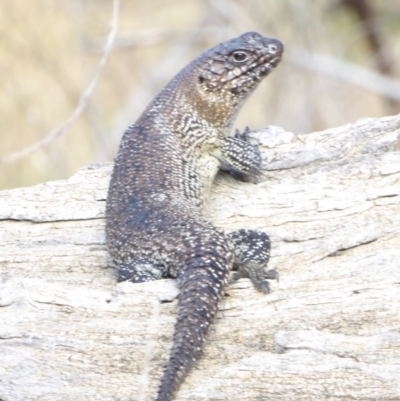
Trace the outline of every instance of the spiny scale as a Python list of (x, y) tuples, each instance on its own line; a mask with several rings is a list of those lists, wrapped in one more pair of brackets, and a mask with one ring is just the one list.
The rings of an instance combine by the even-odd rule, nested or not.
[(231, 268), (238, 270), (237, 277), (250, 277), (257, 289), (264, 292), (269, 292), (267, 278), (274, 278), (274, 274), (264, 271), (269, 257), (269, 237), (258, 231), (243, 230), (227, 235), (205, 219), (202, 211), (218, 168), (230, 169), (233, 175), (252, 182), (259, 172), (261, 160), (258, 148), (250, 144), (244, 135), (228, 136), (240, 107), (262, 79), (279, 63), (283, 50), (282, 44), (277, 40), (266, 38), (254, 32), (249, 32), (205, 51), (174, 77), (170, 83), (156, 96), (137, 121), (128, 128), (124, 135), (116, 158), (109, 189), (106, 212), (106, 233), (109, 252), (119, 267), (119, 281), (141, 282), (170, 277), (176, 278), (179, 286), (178, 315), (172, 347), (157, 396), (156, 401), (170, 401), (192, 365), (199, 356), (209, 326), (215, 316)]

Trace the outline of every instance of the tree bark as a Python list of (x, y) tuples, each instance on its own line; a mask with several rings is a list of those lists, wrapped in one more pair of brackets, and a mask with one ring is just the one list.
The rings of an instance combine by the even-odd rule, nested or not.
[[(252, 134), (261, 147), (266, 180), (258, 185), (236, 181), (224, 173), (217, 177), (207, 212), (214, 224), (228, 231), (244, 227), (267, 231), (272, 241), (272, 256), (268, 267), (279, 271), (281, 281), (272, 283), (272, 294), (263, 295), (255, 291), (247, 278), (228, 287), (202, 356), (177, 395), (176, 401), (225, 400), (257, 401), (264, 400), (400, 400), (400, 120), (399, 116), (360, 120), (354, 124), (305, 135), (295, 135), (274, 126)], [(88, 166), (66, 181), (49, 182), (33, 187), (0, 192), (0, 401), (56, 400), (153, 400), (169, 350), (176, 313), (176, 285), (172, 279), (140, 284), (116, 283), (116, 274), (106, 250), (104, 230), (104, 211), (111, 164)]]

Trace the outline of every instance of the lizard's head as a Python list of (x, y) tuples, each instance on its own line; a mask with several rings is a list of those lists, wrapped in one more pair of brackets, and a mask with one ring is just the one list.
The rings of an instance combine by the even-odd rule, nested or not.
[(275, 39), (266, 38), (255, 32), (247, 32), (238, 37), (222, 43), (206, 51), (195, 60), (196, 65), (197, 83), (200, 91), (205, 92), (223, 93), (228, 97), (239, 102), (255, 89), (259, 82), (274, 69), (280, 61), (283, 51), (283, 46), (281, 42)]

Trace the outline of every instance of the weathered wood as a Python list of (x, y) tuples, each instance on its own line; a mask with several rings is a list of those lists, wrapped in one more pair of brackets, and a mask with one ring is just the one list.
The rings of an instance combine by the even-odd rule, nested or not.
[[(400, 116), (366, 120), (322, 132), (297, 136), (273, 127), (253, 135), (263, 146), (266, 181), (258, 185), (237, 182), (226, 175), (218, 176), (208, 211), (214, 223), (228, 231), (244, 227), (264, 230), (270, 234), (273, 245), (270, 267), (280, 271), (280, 283), (272, 283), (273, 292), (266, 296), (257, 293), (246, 278), (229, 287), (202, 357), (181, 388), (176, 401), (225, 400), (400, 400)], [(0, 193), (0, 400), (5, 401), (56, 400), (152, 400), (170, 345), (176, 310), (176, 287), (172, 279), (140, 284), (116, 283), (115, 272), (106, 253), (104, 233), (104, 208), (111, 164), (91, 166), (81, 170), (70, 179)]]

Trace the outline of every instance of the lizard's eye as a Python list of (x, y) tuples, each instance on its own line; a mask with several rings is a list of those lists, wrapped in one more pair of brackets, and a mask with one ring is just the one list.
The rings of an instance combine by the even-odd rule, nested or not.
[(247, 60), (248, 58), (248, 54), (242, 51), (235, 51), (232, 55), (234, 61), (239, 62), (243, 62)]

